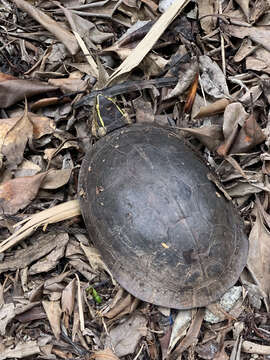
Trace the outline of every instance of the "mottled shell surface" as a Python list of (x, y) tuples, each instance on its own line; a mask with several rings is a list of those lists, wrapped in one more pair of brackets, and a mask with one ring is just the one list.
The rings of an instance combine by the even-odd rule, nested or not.
[(79, 191), (81, 211), (91, 240), (101, 253), (104, 261), (117, 281), (129, 292), (144, 301), (171, 308), (183, 309), (206, 305), (216, 300), (232, 286), (236, 283), (242, 270), (246, 263), (248, 251), (248, 241), (243, 229), (242, 221), (234, 208), (208, 179), (209, 169), (173, 132), (163, 128), (146, 125), (134, 125), (115, 131), (98, 141), (87, 153), (82, 164), (79, 181)]

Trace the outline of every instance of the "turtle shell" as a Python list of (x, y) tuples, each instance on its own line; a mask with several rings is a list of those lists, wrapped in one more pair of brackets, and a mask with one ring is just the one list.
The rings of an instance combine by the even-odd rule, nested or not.
[(119, 284), (133, 295), (147, 302), (167, 307), (182, 309), (204, 306), (216, 300), (235, 284), (247, 260), (248, 243), (240, 217), (231, 202), (227, 201), (208, 178), (209, 169), (183, 142), (176, 134), (167, 129), (150, 125), (134, 125), (117, 130), (98, 141), (87, 153), (82, 164), (79, 180), (79, 191), (81, 211), (91, 240), (99, 250), (106, 264)]

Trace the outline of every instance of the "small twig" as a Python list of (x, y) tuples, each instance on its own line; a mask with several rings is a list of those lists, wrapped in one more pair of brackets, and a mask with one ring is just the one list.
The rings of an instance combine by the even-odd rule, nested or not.
[[(221, 32), (220, 30), (221, 47), (222, 66), (222, 68), (225, 78), (226, 76), (226, 65), (225, 52), (224, 41), (224, 37), (222, 33)], [(223, 1), (219, 0), (219, 14), (222, 15), (222, 2)]]

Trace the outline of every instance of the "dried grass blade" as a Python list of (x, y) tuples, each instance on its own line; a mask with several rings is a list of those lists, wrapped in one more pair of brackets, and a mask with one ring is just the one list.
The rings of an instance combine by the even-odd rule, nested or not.
[(14, 246), (31, 234), (40, 226), (65, 220), (81, 214), (78, 200), (72, 200), (35, 214), (19, 223), (15, 226), (22, 225), (20, 224), (25, 223), (22, 227), (9, 237), (0, 244), (0, 253), (2, 253), (10, 248)]
[(169, 25), (184, 8), (188, 4), (190, 0), (176, 0), (166, 12), (160, 17), (147, 34), (137, 46), (134, 50), (123, 62), (114, 72), (110, 77), (107, 85), (111, 84), (114, 81), (122, 75), (129, 72), (137, 66), (138, 66), (143, 59), (152, 48), (163, 33)]

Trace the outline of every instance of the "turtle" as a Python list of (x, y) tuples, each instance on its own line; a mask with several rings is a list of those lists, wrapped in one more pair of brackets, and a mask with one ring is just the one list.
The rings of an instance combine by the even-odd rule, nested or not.
[(121, 286), (134, 296), (146, 302), (165, 307), (176, 309), (186, 309), (205, 306), (217, 300), (231, 287), (236, 283), (247, 261), (248, 251), (248, 242), (242, 219), (231, 201), (228, 201), (209, 178), (210, 168), (185, 143), (181, 137), (172, 129), (151, 124), (133, 124), (115, 130), (100, 139), (87, 151), (80, 168), (78, 191), (82, 215), (91, 240), (102, 256), (105, 263)]

